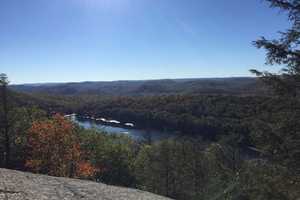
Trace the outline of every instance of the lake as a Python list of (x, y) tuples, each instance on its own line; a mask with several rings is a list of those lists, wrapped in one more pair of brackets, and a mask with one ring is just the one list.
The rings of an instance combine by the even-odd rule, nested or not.
[[(131, 137), (136, 140), (141, 140), (150, 139), (154, 141), (175, 137), (177, 134), (171, 131), (163, 131), (151, 129), (147, 130), (138, 128), (136, 128), (129, 126), (121, 125), (121, 122), (118, 124), (116, 120), (109, 120), (114, 123), (102, 123), (104, 122), (97, 119), (94, 119), (83, 117), (78, 116), (73, 114), (74, 115), (67, 115), (71, 120), (75, 122), (80, 126), (86, 129), (91, 129), (93, 128), (99, 130), (104, 131), (110, 134), (122, 134), (127, 135)], [(126, 123), (129, 125), (134, 125), (134, 123)], [(100, 118), (103, 119), (105, 118)]]
[[(98, 130), (104, 131), (109, 134), (127, 135), (134, 139), (138, 141), (143, 140), (147, 140), (156, 141), (164, 139), (173, 138), (180, 136), (179, 133), (174, 132), (170, 131), (150, 130), (140, 129), (132, 127), (127, 127), (126, 128), (125, 123), (121, 123), (116, 126), (112, 125), (115, 123), (112, 123), (110, 126), (106, 123), (102, 123), (100, 120), (83, 117), (78, 116), (74, 114), (70, 114), (72, 115), (67, 115), (69, 119), (76, 123), (80, 126), (86, 129), (90, 129), (94, 128)], [(241, 153), (244, 159), (250, 159), (257, 158), (259, 154), (257, 150), (247, 146), (248, 147), (243, 147)], [(117, 120), (116, 120), (109, 120), (113, 122), (118, 122)], [(135, 124), (133, 123), (129, 123), (133, 125)], [(123, 124), (124, 126), (121, 125)]]

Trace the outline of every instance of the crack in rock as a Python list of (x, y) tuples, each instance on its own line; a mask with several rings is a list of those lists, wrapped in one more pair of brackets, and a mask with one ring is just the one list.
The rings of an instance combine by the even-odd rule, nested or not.
[(22, 193), (23, 192), (17, 191), (13, 191), (0, 189), (0, 193), (14, 194), (18, 193)]

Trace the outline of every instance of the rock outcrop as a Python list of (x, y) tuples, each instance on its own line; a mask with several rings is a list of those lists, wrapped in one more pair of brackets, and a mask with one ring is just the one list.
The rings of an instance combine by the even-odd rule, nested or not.
[(107, 185), (90, 181), (79, 180), (75, 179), (54, 177), (44, 175), (40, 175), (24, 172), (4, 169), (0, 169), (0, 200), (168, 200), (168, 198), (137, 190)]

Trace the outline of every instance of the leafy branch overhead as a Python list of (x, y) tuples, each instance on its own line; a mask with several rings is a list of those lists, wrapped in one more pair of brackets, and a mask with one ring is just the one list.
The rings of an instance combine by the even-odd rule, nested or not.
[(266, 50), (267, 54), (266, 60), (266, 64), (271, 65), (278, 65), (282, 66), (281, 72), (275, 74), (267, 71), (261, 72), (257, 70), (252, 69), (251, 72), (262, 78), (262, 80), (272, 87), (273, 89), (281, 95), (284, 94), (288, 94), (292, 96), (296, 96), (299, 91), (300, 85), (300, 47), (299, 49), (300, 41), (300, 1), (296, 0), (267, 0), (271, 5), (271, 7), (279, 8), (281, 11), (287, 12), (289, 20), (291, 23), (291, 28), (283, 32), (280, 32), (281, 37), (279, 39), (269, 40), (264, 37), (262, 37), (258, 40), (254, 42), (255, 46), (260, 49), (262, 48)]

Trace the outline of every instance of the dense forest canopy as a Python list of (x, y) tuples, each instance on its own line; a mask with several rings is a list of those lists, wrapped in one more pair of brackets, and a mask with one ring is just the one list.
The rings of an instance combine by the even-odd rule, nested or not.
[(26, 96), (27, 100), (25, 101), (15, 99), (17, 103), (21, 105), (34, 105), (50, 113), (54, 112), (69, 113), (76, 113), (80, 116), (91, 116), (95, 118), (100, 118), (102, 117), (115, 119), (121, 121), (133, 121), (137, 127), (147, 129), (154, 129), (177, 132), (183, 134), (196, 135), (208, 138), (213, 139), (218, 135), (226, 134), (235, 131), (245, 131), (245, 124), (258, 115), (263, 112), (261, 108), (267, 107), (266, 100), (271, 101), (270, 97), (239, 96), (221, 95), (187, 95), (183, 94), (173, 95), (163, 95), (131, 97), (122, 96), (118, 97), (86, 95), (82, 96), (53, 96), (36, 94)]

